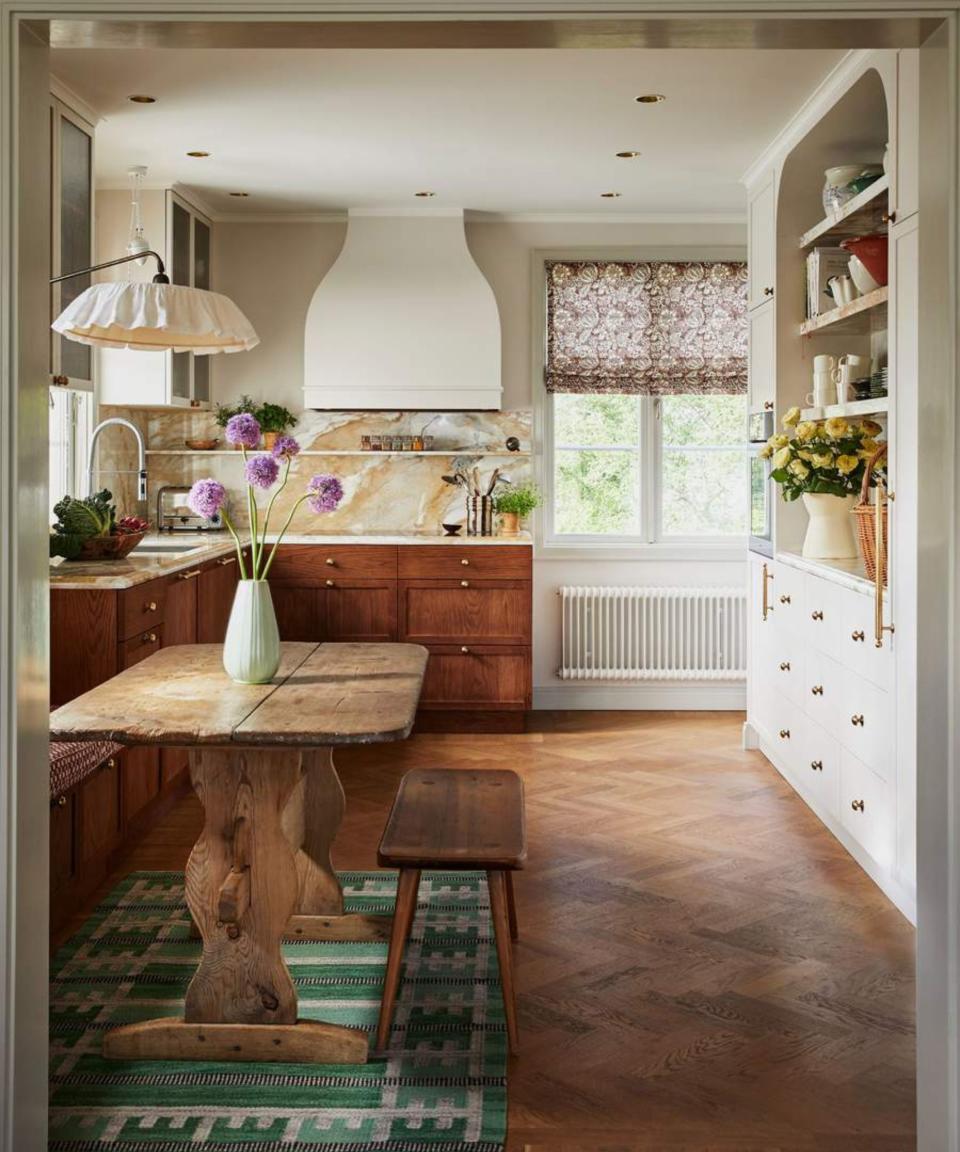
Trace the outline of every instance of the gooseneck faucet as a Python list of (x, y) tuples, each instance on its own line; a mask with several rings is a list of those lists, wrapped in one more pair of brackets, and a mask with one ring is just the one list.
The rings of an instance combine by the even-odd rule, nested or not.
[[(119, 417), (111, 417), (99, 423), (93, 431), (90, 441), (87, 472), (87, 496), (94, 496), (96, 444), (101, 433), (105, 428), (113, 425), (122, 426), (130, 430), (135, 438), (138, 450), (138, 500), (144, 503), (147, 499), (147, 477), (144, 439), (139, 429), (129, 420)], [(109, 470), (117, 474), (130, 472), (128, 470)]]

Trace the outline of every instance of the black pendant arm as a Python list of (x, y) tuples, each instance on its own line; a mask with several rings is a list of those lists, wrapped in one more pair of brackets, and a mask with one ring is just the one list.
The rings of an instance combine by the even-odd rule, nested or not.
[(52, 284), (136, 260), (140, 260), (151, 255), (157, 262), (158, 269), (156, 274), (153, 278), (153, 283), (166, 284), (171, 283), (166, 275), (162, 258), (155, 251), (150, 250), (126, 256), (51, 278), (50, 283)]

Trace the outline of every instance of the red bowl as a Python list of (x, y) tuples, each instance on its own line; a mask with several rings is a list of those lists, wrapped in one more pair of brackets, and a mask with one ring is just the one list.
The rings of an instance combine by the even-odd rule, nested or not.
[(862, 262), (870, 276), (881, 286), (888, 285), (888, 238), (886, 234), (846, 239), (841, 242), (841, 247), (857, 257)]

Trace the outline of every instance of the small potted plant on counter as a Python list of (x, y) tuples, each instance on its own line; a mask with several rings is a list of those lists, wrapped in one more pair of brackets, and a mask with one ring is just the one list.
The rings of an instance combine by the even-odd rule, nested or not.
[(259, 405), (248, 394), (242, 394), (238, 401), (231, 404), (217, 404), (215, 408), (215, 421), (220, 428), (225, 429), (233, 417), (245, 414), (256, 415)]
[(500, 534), (506, 536), (516, 536), (519, 532), (522, 520), (528, 516), (541, 502), (540, 491), (531, 483), (525, 483), (499, 491), (495, 497), (495, 506), (500, 522)]
[(278, 437), (296, 425), (296, 416), (283, 406), (264, 401), (253, 413), (259, 423), (263, 437), (264, 446), (268, 450), (272, 450)]
[(867, 463), (877, 451), (878, 443), (874, 437), (883, 429), (871, 420), (854, 421), (839, 417), (816, 421), (801, 421), (799, 408), (793, 407), (785, 414), (782, 421), (783, 431), (771, 437), (759, 454), (771, 462), (771, 476), (781, 487), (784, 500), (793, 502), (802, 496), (809, 519), (802, 550), (803, 557), (817, 559), (854, 559), (857, 555), (851, 513), (862, 484)]

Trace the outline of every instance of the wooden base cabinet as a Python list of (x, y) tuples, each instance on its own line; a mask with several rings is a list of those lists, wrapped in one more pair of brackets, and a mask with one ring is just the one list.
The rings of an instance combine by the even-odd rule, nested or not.
[(429, 710), (466, 710), (481, 709), (520, 711), (529, 710), (531, 693), (529, 652), (522, 648), (502, 648), (464, 645), (460, 646), (430, 646), (430, 657), (421, 695), (420, 707)]

